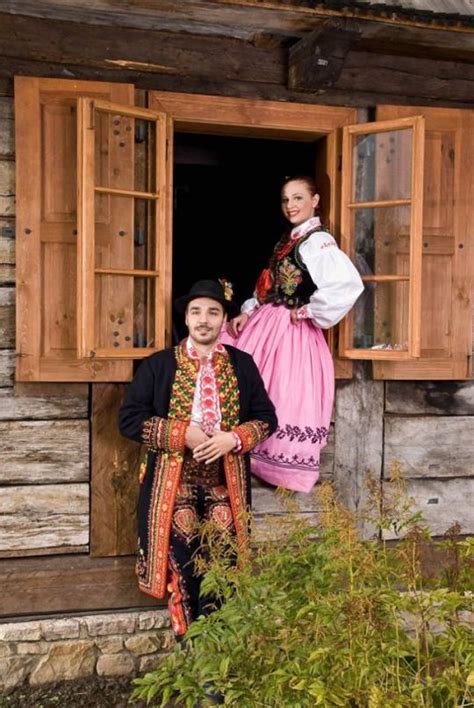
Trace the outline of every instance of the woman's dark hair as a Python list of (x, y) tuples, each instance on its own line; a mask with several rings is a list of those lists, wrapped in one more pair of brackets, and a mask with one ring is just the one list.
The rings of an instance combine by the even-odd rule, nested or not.
[(296, 181), (300, 181), (305, 183), (312, 195), (319, 194), (319, 192), (314, 179), (311, 176), (302, 174), (297, 174), (290, 176), (285, 176), (284, 180), (281, 186), (282, 190), (289, 182)]

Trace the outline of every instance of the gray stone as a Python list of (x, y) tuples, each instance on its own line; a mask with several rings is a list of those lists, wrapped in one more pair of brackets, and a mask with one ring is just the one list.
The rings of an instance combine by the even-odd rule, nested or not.
[(125, 641), (125, 647), (131, 652), (137, 655), (151, 654), (157, 651), (162, 646), (163, 638), (161, 634), (157, 632), (152, 633), (136, 634)]
[(141, 657), (139, 661), (139, 674), (144, 674), (156, 670), (159, 665), (168, 655), (167, 653), (157, 653)]
[(0, 692), (8, 691), (23, 683), (32, 668), (34, 661), (31, 657), (22, 656), (22, 657), (16, 656), (0, 660)]
[(107, 654), (114, 654), (120, 652), (123, 648), (123, 639), (120, 637), (108, 637), (104, 639), (96, 639), (96, 646), (100, 649), (102, 653)]
[(101, 676), (117, 676), (130, 675), (135, 672), (135, 662), (133, 657), (129, 654), (122, 653), (120, 654), (113, 654), (109, 655), (105, 654), (99, 657), (97, 661), (97, 674)]
[(0, 624), (0, 641), (36, 641), (41, 639), (40, 623), (36, 621), (32, 622), (24, 622)]
[(3, 658), (8, 657), (15, 654), (15, 645), (7, 642), (4, 642), (0, 643), (0, 658)]
[(17, 655), (34, 655), (47, 654), (49, 648), (48, 643), (43, 641), (37, 642), (20, 642), (15, 645)]
[(138, 626), (140, 630), (150, 630), (156, 628), (161, 628), (170, 626), (169, 614), (167, 610), (160, 610), (154, 611), (140, 613), (138, 620)]
[(56, 640), (78, 638), (79, 636), (79, 619), (57, 619), (55, 620), (47, 620), (41, 622), (41, 629), (44, 639), (49, 640)]
[(135, 631), (136, 625), (136, 615), (129, 613), (114, 613), (87, 617), (84, 621), (90, 636), (96, 636), (114, 634), (130, 634)]
[(77, 641), (59, 642), (53, 644), (48, 655), (41, 658), (30, 677), (30, 685), (37, 685), (58, 680), (68, 680), (90, 676), (94, 670), (96, 659), (94, 641), (81, 640)]

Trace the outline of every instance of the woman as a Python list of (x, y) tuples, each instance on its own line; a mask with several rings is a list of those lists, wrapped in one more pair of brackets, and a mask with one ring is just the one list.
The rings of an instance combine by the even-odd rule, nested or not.
[(223, 343), (231, 344), (251, 354), (256, 362), (277, 412), (279, 427), (273, 435), (252, 451), (252, 472), (271, 484), (309, 493), (318, 478), (320, 450), (326, 445), (334, 396), (334, 374), (332, 358), (321, 330), (334, 326), (351, 308), (363, 289), (361, 278), (350, 260), (338, 247), (333, 237), (323, 229), (319, 217), (315, 215), (319, 202), (319, 195), (312, 177), (298, 176), (286, 180), (282, 188), (282, 211), (292, 228), (276, 245), (268, 266), (259, 277), (253, 298), (244, 302), (239, 316), (233, 319), (227, 331), (220, 337)]

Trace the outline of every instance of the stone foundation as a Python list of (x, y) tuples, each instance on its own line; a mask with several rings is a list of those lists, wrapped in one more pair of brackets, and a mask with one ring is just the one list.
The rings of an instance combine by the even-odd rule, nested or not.
[(14, 622), (0, 624), (0, 692), (6, 692), (27, 681), (32, 686), (56, 681), (77, 679), (95, 675), (110, 677), (142, 674), (153, 669), (172, 647), (174, 640), (169, 624), (168, 613), (164, 610), (158, 610), (99, 614), (64, 618)]

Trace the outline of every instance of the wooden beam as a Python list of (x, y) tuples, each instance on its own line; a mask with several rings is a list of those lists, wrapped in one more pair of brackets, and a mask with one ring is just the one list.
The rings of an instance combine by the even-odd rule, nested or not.
[(349, 1), (344, 7), (331, 6), (328, 2), (316, 4), (313, 0), (186, 0), (180, 4), (172, 0), (146, 0), (122, 1), (118, 7), (116, 0), (9, 0), (7, 12), (43, 18), (144, 29), (157, 29), (248, 38), (255, 32), (270, 32), (290, 36), (300, 36), (313, 29), (323, 20), (330, 18), (350, 17), (377, 26), (399, 27), (403, 29), (420, 29), (430, 32), (437, 31), (453, 35), (467, 34), (472, 31), (468, 24), (471, 17), (455, 16), (449, 21), (428, 10), (425, 18), (418, 13), (414, 16), (408, 8), (399, 7), (396, 12), (382, 8), (383, 12), (379, 15), (366, 2), (351, 10)]
[(312, 91), (328, 86), (333, 86), (337, 81), (343, 68), (345, 59), (350, 49), (360, 40), (361, 30), (352, 28), (350, 22), (342, 21), (328, 21), (309, 35), (290, 48), (288, 70), (288, 87), (293, 90)]
[(87, 556), (75, 556), (63, 555), (58, 557), (11, 559), (0, 560), (0, 582), (2, 589), (0, 596), (0, 617), (37, 615), (49, 613), (80, 612), (125, 608), (161, 606), (163, 603), (138, 591), (134, 569), (135, 558), (131, 556), (109, 559), (94, 559)]
[(261, 49), (241, 40), (220, 37), (173, 33), (151, 30), (147, 31), (125, 28), (115, 28), (2, 14), (0, 18), (0, 52), (3, 57), (10, 57), (14, 62), (18, 60), (38, 60), (65, 65), (87, 66), (113, 71), (118, 80), (123, 81), (124, 70), (143, 73), (191, 76), (232, 81), (248, 80), (258, 83), (284, 83), (285, 49)]

